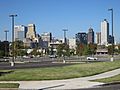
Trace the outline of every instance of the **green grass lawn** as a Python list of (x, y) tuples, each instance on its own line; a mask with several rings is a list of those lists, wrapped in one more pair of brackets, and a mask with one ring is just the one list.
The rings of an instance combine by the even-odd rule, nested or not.
[(19, 86), (19, 84), (17, 83), (0, 83), (0, 88), (18, 88)]
[(109, 78), (107, 78), (95, 80), (94, 81), (107, 83), (120, 82), (120, 74)]
[[(112, 62), (98, 62), (94, 63), (80, 64), (72, 65), (68, 66), (56, 67), (40, 68), (26, 69), (22, 69), (10, 70), (13, 72), (5, 74), (0, 76), (0, 81), (19, 81), (34, 80), (51, 80), (62, 79), (75, 78), (87, 76), (93, 75), (107, 71), (112, 70), (118, 68), (120, 68), (120, 61), (116, 61)], [(3, 71), (1, 70), (0, 70), (1, 73)]]

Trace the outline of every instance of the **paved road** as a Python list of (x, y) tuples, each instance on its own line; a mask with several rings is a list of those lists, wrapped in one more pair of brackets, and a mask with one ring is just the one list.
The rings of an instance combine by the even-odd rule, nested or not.
[(120, 90), (120, 84), (114, 84), (112, 85), (103, 86), (99, 87), (92, 88), (82, 89), (78, 89), (81, 90)]
[[(95, 61), (93, 62), (98, 61), (96, 62), (100, 61), (98, 62), (105, 61), (110, 61), (110, 58), (106, 57), (102, 57), (94, 56), (98, 58), (98, 60), (87, 60), (85, 56), (71, 56), (69, 57), (65, 57), (65, 60), (69, 62), (69, 61), (74, 62), (74, 61), (81, 62), (91, 62)], [(50, 58), (47, 56), (43, 57), (39, 57), (31, 58), (17, 58), (16, 61), (30, 62), (34, 62), (37, 61), (35, 62), (48, 61), (57, 61), (59, 58), (59, 60), (63, 60), (63, 57), (57, 58)], [(0, 61), (4, 61), (5, 59), (0, 59)], [(117, 59), (118, 61), (118, 58), (114, 57), (116, 61)], [(13, 59), (6, 59), (9, 60), (11, 61)], [(119, 58), (119, 60), (120, 60), (120, 59)]]
[[(53, 58), (45, 57), (42, 57), (38, 58), (31, 58), (27, 59), (29, 58), (23, 59), (18, 59), (15, 61), (20, 63), (16, 63), (14, 67), (11, 67), (10, 63), (8, 62), (0, 62), (0, 69), (16, 69), (25, 68), (29, 68), (44, 67), (57, 66), (70, 65), (70, 63), (69, 64), (67, 63), (68, 64), (62, 63), (51, 63), (54, 62), (58, 62), (56, 61), (61, 60), (62, 62), (63, 58), (62, 57), (60, 58)], [(66, 60), (64, 61), (69, 62), (86, 62), (84, 63), (88, 62), (86, 59), (85, 61), (85, 57), (66, 57)], [(103, 59), (103, 60), (102, 59), (100, 60), (98, 58), (97, 62), (99, 61), (105, 61), (107, 61)], [(95, 62), (95, 60), (89, 60), (90, 63), (91, 62)]]
[(49, 67), (60, 66), (73, 65), (69, 63), (53, 63), (50, 61), (43, 61), (41, 62), (32, 62), (28, 63), (30, 62), (26, 63), (15, 63), (15, 66), (11, 67), (10, 63), (6, 62), (8, 63), (0, 63), (0, 67), (1, 71), (3, 69), (17, 69), (30, 68), (38, 68)]

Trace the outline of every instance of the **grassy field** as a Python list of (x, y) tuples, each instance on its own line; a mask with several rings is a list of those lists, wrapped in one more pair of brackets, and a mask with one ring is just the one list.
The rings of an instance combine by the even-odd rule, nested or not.
[[(4, 74), (0, 76), (0, 81), (22, 81), (37, 80), (51, 80), (62, 79), (75, 78), (87, 76), (93, 75), (107, 71), (112, 70), (118, 68), (120, 68), (120, 61), (116, 61), (112, 62), (99, 62), (95, 63), (79, 64), (67, 66), (57, 67), (41, 68), (25, 69), (21, 69), (11, 70), (11, 72), (9, 71), (11, 73)], [(1, 73), (4, 70), (0, 70)], [(4, 71), (5, 73), (5, 70)]]
[[(17, 88), (19, 87), (19, 84), (17, 83), (0, 83), (0, 88)], [(1, 90), (2, 90), (3, 89), (1, 89)]]
[(109, 78), (107, 78), (95, 80), (94, 81), (102, 82), (107, 83), (120, 82), (120, 74)]

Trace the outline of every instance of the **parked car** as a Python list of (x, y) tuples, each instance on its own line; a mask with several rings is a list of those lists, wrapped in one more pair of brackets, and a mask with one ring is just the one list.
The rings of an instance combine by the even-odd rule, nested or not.
[(23, 58), (27, 59), (31, 58), (28, 56), (23, 56)]
[(87, 60), (99, 60), (95, 57), (87, 57)]

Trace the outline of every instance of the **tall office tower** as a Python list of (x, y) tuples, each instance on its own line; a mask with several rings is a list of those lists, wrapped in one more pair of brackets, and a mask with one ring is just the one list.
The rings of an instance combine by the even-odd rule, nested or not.
[(26, 34), (26, 38), (28, 38), (33, 40), (37, 37), (36, 36), (35, 24), (28, 24), (28, 29)]
[(14, 27), (14, 40), (19, 40), (23, 41), (25, 37), (25, 33), (27, 30), (27, 28), (25, 26), (21, 25), (17, 25), (15, 26)]
[(88, 44), (92, 43), (93, 45), (94, 41), (94, 32), (92, 28), (90, 27), (88, 31), (88, 38), (87, 36), (88, 40)]
[(107, 20), (105, 18), (104, 21), (101, 22), (101, 45), (108, 45), (109, 37), (109, 24)]
[(101, 45), (101, 32), (97, 32), (96, 35), (96, 43), (97, 45)]
[(108, 40), (109, 44), (112, 44), (112, 40), (114, 44), (114, 37), (111, 36), (113, 35), (109, 35), (109, 42)]
[(52, 38), (52, 34), (49, 32), (45, 32), (41, 34), (41, 37), (43, 41), (51, 42)]
[(82, 44), (87, 44), (87, 34), (83, 32), (82, 33), (78, 33), (75, 35), (76, 39), (76, 43), (77, 45)]

